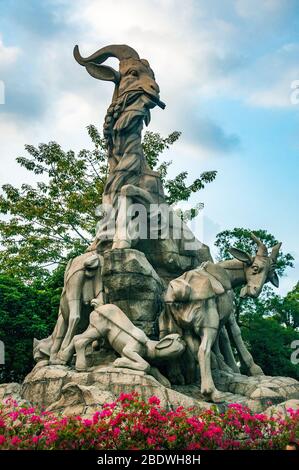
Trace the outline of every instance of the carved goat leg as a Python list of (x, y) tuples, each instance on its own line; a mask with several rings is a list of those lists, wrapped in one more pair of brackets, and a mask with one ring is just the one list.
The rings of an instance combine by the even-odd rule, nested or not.
[(113, 364), (116, 367), (126, 368), (147, 372), (149, 372), (151, 367), (149, 363), (140, 356), (136, 351), (132, 350), (132, 345), (131, 347), (130, 341), (124, 348), (122, 351), (122, 357), (116, 359)]
[(231, 346), (229, 337), (225, 326), (221, 326), (223, 327), (220, 329), (219, 338), (220, 348), (225, 360), (226, 364), (231, 368), (234, 373), (240, 373), (240, 370), (236, 362)]
[(91, 324), (89, 324), (88, 329), (82, 334), (74, 336), (74, 345), (76, 352), (76, 364), (75, 366), (77, 371), (82, 371), (87, 370), (88, 366), (86, 358), (86, 350), (88, 346), (92, 344), (93, 341), (99, 339), (100, 335), (98, 329)]
[(220, 348), (220, 343), (219, 345), (220, 337), (220, 332), (219, 330), (213, 347), (213, 351), (215, 355), (216, 360), (219, 369), (229, 373), (232, 373), (233, 371), (231, 367), (227, 364)]
[(122, 357), (116, 359), (113, 364), (116, 367), (127, 368), (142, 371), (148, 374), (153, 376), (159, 382), (166, 387), (171, 387), (169, 380), (162, 374), (160, 372), (157, 368), (152, 366), (145, 360), (135, 351), (131, 350), (130, 342), (123, 350), (122, 353)]
[(50, 363), (52, 364), (56, 364), (56, 363), (60, 364), (61, 362), (57, 357), (57, 355), (61, 347), (63, 340), (65, 334), (67, 330), (67, 324), (63, 315), (61, 311), (61, 306), (60, 308), (58, 318), (53, 333), (53, 343), (51, 347), (50, 354)]
[(130, 248), (132, 244), (132, 241), (137, 242), (136, 236), (135, 223), (130, 212), (130, 210), (133, 204), (140, 204), (145, 210), (146, 223), (150, 204), (152, 204), (153, 200), (149, 192), (131, 184), (128, 184), (123, 186), (119, 197), (118, 212), (116, 223), (115, 235), (113, 241), (112, 249), (117, 249)]
[(229, 318), (227, 324), (233, 338), (234, 342), (239, 354), (241, 357), (251, 375), (255, 376), (256, 375), (264, 375), (262, 370), (254, 361), (252, 356), (246, 347), (243, 340), (241, 335), (241, 331), (236, 321), (234, 313), (232, 313)]
[(217, 330), (214, 328), (204, 327), (201, 333), (201, 342), (198, 353), (198, 360), (200, 368), (201, 378), (201, 393), (208, 398), (212, 398), (214, 401), (214, 395), (216, 395), (217, 391), (212, 378), (211, 369), (211, 349), (217, 335)]
[(113, 239), (112, 250), (117, 249), (131, 248), (131, 240), (128, 239), (128, 211), (133, 202), (132, 199), (121, 194), (119, 197), (118, 206), (118, 212), (116, 221), (115, 234)]
[(171, 388), (171, 384), (169, 380), (158, 370), (158, 368), (151, 366), (149, 371), (148, 374), (153, 376), (156, 380), (164, 386), (164, 387)]
[[(73, 351), (73, 347), (70, 347), (72, 341), (75, 335), (78, 324), (80, 320), (81, 298), (75, 298), (73, 299), (68, 299), (69, 311), (69, 320), (67, 332), (62, 343), (61, 348), (58, 354), (58, 358), (64, 363), (67, 363), (70, 359), (72, 355)], [(81, 295), (81, 289), (77, 291)]]

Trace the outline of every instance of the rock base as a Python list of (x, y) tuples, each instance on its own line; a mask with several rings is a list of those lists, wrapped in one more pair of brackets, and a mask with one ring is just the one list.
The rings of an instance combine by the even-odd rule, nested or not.
[(205, 402), (202, 398), (185, 395), (175, 390), (164, 387), (153, 377), (142, 372), (128, 369), (103, 366), (91, 368), (88, 372), (77, 372), (69, 367), (48, 365), (40, 367), (36, 366), (23, 382), (20, 393), (22, 398), (39, 407), (43, 407), (50, 411), (61, 412), (65, 415), (89, 415), (98, 410), (101, 405), (108, 402), (113, 402), (122, 392), (129, 393), (136, 392), (145, 400), (154, 395), (159, 398), (162, 407), (175, 408), (179, 406), (201, 408), (210, 408), (212, 404)]
[[(122, 392), (129, 393), (136, 392), (145, 400), (154, 395), (159, 398), (162, 406), (173, 410), (179, 406), (190, 407), (197, 409), (209, 408), (216, 404), (207, 402), (201, 394), (199, 385), (175, 386), (171, 389), (163, 386), (154, 378), (142, 372), (105, 365), (90, 368), (87, 372), (77, 372), (70, 367), (38, 364), (25, 379), (22, 385), (16, 384), (9, 384), (0, 386), (0, 400), (11, 395), (18, 401), (28, 402), (54, 412), (60, 412), (66, 415), (80, 415), (87, 416), (93, 414), (99, 407), (105, 403), (114, 401)], [(214, 378), (218, 388), (223, 391), (223, 402), (217, 404), (218, 409), (223, 412), (230, 403), (239, 403), (248, 407), (254, 412), (263, 412), (270, 407), (275, 412), (275, 405), (283, 409), (284, 402), (292, 402), (292, 407), (299, 406), (299, 382), (292, 378), (263, 376), (255, 377), (249, 377), (238, 374), (229, 374), (218, 371)]]
[(275, 377), (262, 375), (260, 376), (249, 377), (245, 375), (237, 374), (231, 374), (221, 371), (216, 371), (213, 375), (216, 386), (221, 391), (228, 393), (226, 400), (231, 401), (231, 394), (234, 398), (235, 402), (244, 404), (254, 411), (258, 412), (263, 411), (270, 405), (278, 404), (291, 399), (299, 399), (299, 382), (295, 379), (287, 377)]

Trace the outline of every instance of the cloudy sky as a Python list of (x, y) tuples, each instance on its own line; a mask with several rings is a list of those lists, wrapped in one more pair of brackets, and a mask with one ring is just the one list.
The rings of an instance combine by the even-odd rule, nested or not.
[(0, 183), (18, 184), (35, 180), (16, 164), (15, 157), (24, 154), (24, 145), (56, 140), (66, 149), (78, 149), (91, 146), (85, 129), (89, 122), (101, 127), (112, 93), (112, 84), (92, 79), (74, 60), (72, 54), (73, 46), (79, 43), (82, 55), (89, 55), (102, 46), (115, 43), (126, 43), (135, 48), (141, 56), (149, 60), (161, 89), (161, 98), (167, 105), (166, 110), (155, 109), (152, 114), (151, 130), (167, 134), (174, 130), (182, 131), (182, 138), (164, 157), (173, 160), (172, 176), (183, 170), (189, 170), (190, 180), (206, 170), (218, 169), (218, 178), (191, 202), (205, 202), (203, 232), (201, 236), (211, 247), (217, 231), (237, 226), (267, 229), (283, 242), (283, 249), (292, 253), (297, 259), (296, 268), (288, 271), (288, 277), (282, 279), (280, 292), (284, 293), (295, 284), (299, 276), (298, 216), (299, 94), (293, 88), (299, 80), (299, 0), (167, 0), (0, 0)]

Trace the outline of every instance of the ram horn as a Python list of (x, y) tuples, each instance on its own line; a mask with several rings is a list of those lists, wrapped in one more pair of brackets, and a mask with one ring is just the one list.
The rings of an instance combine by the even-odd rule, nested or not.
[(73, 52), (75, 60), (81, 65), (85, 66), (90, 63), (100, 64), (106, 61), (110, 57), (114, 57), (120, 60), (128, 59), (131, 58), (139, 60), (139, 56), (137, 52), (132, 48), (126, 45), (111, 45), (104, 47), (100, 49), (96, 52), (88, 57), (85, 58), (81, 56), (78, 45), (76, 45)]
[(258, 249), (257, 254), (259, 256), (268, 256), (268, 251), (266, 246), (254, 233), (250, 232), (250, 236), (253, 241), (258, 245)]
[(281, 242), (279, 243), (277, 243), (274, 247), (273, 245), (272, 250), (270, 256), (270, 257), (273, 263), (275, 264), (277, 260), (280, 248), (282, 244)]

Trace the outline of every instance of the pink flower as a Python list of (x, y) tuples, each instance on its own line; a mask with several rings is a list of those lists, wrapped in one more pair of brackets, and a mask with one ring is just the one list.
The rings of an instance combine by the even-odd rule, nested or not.
[(198, 443), (193, 443), (189, 444), (186, 448), (186, 450), (196, 450), (201, 448), (200, 444)]
[(251, 430), (249, 426), (247, 425), (245, 425), (244, 428), (245, 433), (250, 434)]
[(35, 408), (31, 407), (32, 408), (22, 408), (20, 409), (20, 413), (26, 415), (33, 414), (35, 412)]
[(135, 397), (134, 398), (134, 394), (130, 393), (132, 394), (125, 393), (121, 393), (118, 399), (118, 400), (122, 402), (125, 401), (134, 401)]
[(41, 421), (41, 417), (37, 415), (32, 415), (30, 418), (30, 422), (35, 423), (40, 423)]
[(241, 404), (235, 403), (231, 403), (233, 404), (229, 404), (228, 407), (230, 409), (236, 409), (234, 410), (238, 411), (242, 412), (243, 410), (243, 406)]
[(97, 424), (99, 420), (99, 418), (100, 412), (98, 411), (95, 413), (94, 414), (92, 418), (93, 424)]
[(118, 437), (121, 431), (120, 432), (120, 428), (117, 427), (113, 429), (113, 437), (116, 438)]
[[(43, 448), (64, 450), (71, 449), (117, 449), (120, 445), (130, 449), (150, 448), (158, 450), (178, 446), (178, 439), (181, 448), (186, 450), (199, 449), (277, 449), (282, 448), (286, 440), (296, 440), (299, 417), (299, 411), (288, 410), (289, 414), (286, 418), (255, 414), (246, 407), (239, 404), (231, 404), (222, 414), (216, 410), (197, 410), (190, 408), (179, 407), (173, 412), (160, 407), (160, 400), (155, 396), (149, 397), (147, 404), (135, 393), (122, 393), (115, 403), (105, 405), (89, 419), (79, 416), (59, 418), (50, 413), (41, 412), (39, 415), (34, 409), (15, 406), (12, 400), (0, 408), (0, 449), (26, 449)], [(22, 435), (16, 435), (18, 428), (22, 429)], [(238, 440), (245, 432), (245, 439)]]
[(99, 415), (101, 418), (108, 417), (112, 415), (112, 411), (108, 409), (104, 409), (103, 411), (99, 413)]
[(147, 440), (147, 444), (150, 445), (154, 445), (156, 444), (156, 440), (154, 438), (150, 437), (148, 437)]
[(83, 422), (86, 427), (90, 427), (93, 423), (92, 421), (88, 419), (84, 419)]
[(18, 411), (14, 411), (14, 412), (9, 413), (9, 415), (13, 421), (16, 421), (17, 420), (19, 416), (19, 412)]
[(155, 396), (151, 396), (148, 401), (150, 405), (151, 404), (155, 404), (158, 405), (160, 404), (160, 400), (159, 398)]
[(159, 411), (155, 408), (151, 408), (149, 413), (151, 417), (153, 417), (159, 421), (167, 421), (167, 418), (166, 417), (161, 415)]
[(17, 446), (21, 441), (22, 440), (18, 438), (20, 437), (14, 436), (13, 436), (11, 440), (11, 444), (14, 446)]
[(212, 434), (222, 434), (223, 432), (222, 428), (219, 426), (212, 424), (209, 426), (209, 430), (212, 432), (214, 433)]

